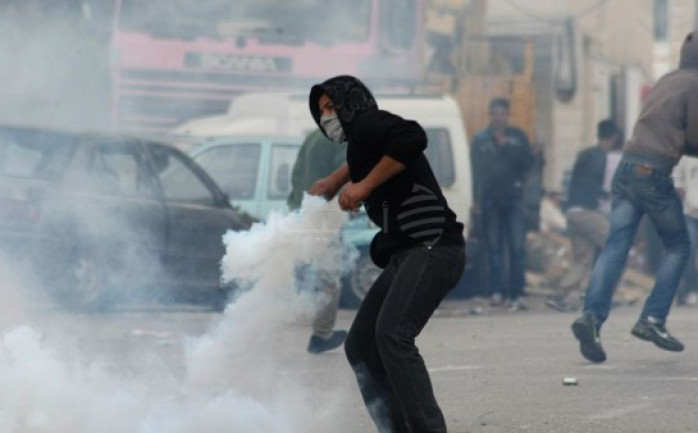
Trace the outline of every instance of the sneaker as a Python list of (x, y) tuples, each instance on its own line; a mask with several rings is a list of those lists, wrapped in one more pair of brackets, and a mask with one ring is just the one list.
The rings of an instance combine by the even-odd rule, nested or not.
[(694, 291), (690, 291), (686, 296), (684, 300), (684, 304), (688, 306), (692, 306), (698, 304), (698, 293)]
[(318, 354), (327, 351), (332, 350), (342, 345), (345, 340), (347, 336), (347, 332), (343, 330), (338, 331), (334, 331), (330, 337), (326, 339), (313, 335), (311, 337), (308, 344), (307, 351), (312, 354)]
[(550, 297), (545, 300), (545, 305), (556, 310), (560, 312), (566, 312), (568, 307), (567, 307), (566, 303), (559, 299), (554, 297)]
[(599, 363), (606, 361), (606, 355), (600, 342), (599, 329), (594, 320), (590, 315), (584, 314), (583, 316), (574, 321), (571, 327), (573, 334), (580, 344), (580, 351), (583, 357), (592, 362)]
[(503, 306), (504, 300), (500, 293), (496, 293), (491, 296), (490, 301), (490, 306), (495, 307)]
[(524, 311), (528, 310), (528, 307), (523, 303), (519, 300), (514, 300), (509, 303), (507, 307), (507, 311), (511, 312), (520, 311)]
[(665, 350), (677, 352), (683, 351), (684, 345), (674, 337), (670, 335), (663, 324), (653, 323), (647, 318), (644, 317), (639, 319), (632, 329), (631, 333), (636, 337), (643, 340), (652, 342), (658, 347)]

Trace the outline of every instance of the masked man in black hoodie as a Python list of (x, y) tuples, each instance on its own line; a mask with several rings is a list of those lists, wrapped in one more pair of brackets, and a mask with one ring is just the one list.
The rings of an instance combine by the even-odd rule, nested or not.
[(356, 375), (364, 401), (379, 431), (383, 433), (426, 433), (447, 432), (444, 417), (435, 399), (427, 369), (415, 343), (416, 338), (446, 294), (456, 285), (463, 273), (465, 262), (463, 227), (449, 207), (423, 152), (427, 145), (426, 133), (418, 123), (379, 109), (370, 91), (357, 78), (340, 75), (312, 87), (309, 100), (310, 110), (316, 122), (327, 136), (334, 141), (348, 141), (347, 163), (329, 176), (318, 181), (311, 189), (310, 193), (332, 197), (340, 191), (339, 203), (342, 210), (355, 211), (363, 204), (371, 220), (382, 229), (371, 243), (371, 258), (383, 271), (369, 291), (357, 313), (345, 343), (347, 358)]

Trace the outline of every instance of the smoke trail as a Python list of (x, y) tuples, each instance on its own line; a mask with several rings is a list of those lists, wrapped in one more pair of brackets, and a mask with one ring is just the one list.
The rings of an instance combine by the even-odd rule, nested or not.
[(297, 433), (318, 433), (332, 430), (333, 413), (345, 392), (338, 390), (328, 401), (327, 394), (305, 387), (284, 371), (279, 351), (289, 345), (283, 331), (300, 316), (309, 314), (313, 307), (312, 298), (294, 290), (294, 273), (298, 262), (310, 262), (323, 269), (339, 271), (346, 260), (353, 260), (356, 254), (339, 247), (338, 229), (342, 216), (334, 204), (315, 198), (306, 201), (300, 212), (285, 216), (273, 215), (267, 224), (256, 225), (250, 232), (227, 233), (225, 240), (228, 249), (222, 265), (223, 278), (252, 282), (245, 293), (229, 306), (219, 322), (202, 337), (184, 343), (186, 377), (175, 377), (163, 367), (168, 361), (149, 358), (147, 354), (139, 362), (140, 372), (137, 376), (114, 372), (113, 360), (95, 358), (63, 331), (54, 331), (60, 342), (28, 326), (11, 329), (0, 336), (0, 433), (53, 433), (59, 431), (75, 433), (183, 433), (188, 432)]

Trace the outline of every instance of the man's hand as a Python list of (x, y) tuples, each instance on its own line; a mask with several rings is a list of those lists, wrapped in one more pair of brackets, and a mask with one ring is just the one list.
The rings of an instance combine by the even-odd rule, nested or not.
[(329, 176), (318, 180), (312, 185), (308, 191), (310, 195), (318, 196), (322, 196), (327, 200), (331, 200), (337, 193), (339, 188), (333, 180), (331, 176)]
[(364, 183), (360, 182), (358, 183), (348, 183), (341, 191), (339, 199), (339, 205), (342, 210), (347, 211), (357, 211), (360, 207), (363, 201), (370, 195), (371, 191)]

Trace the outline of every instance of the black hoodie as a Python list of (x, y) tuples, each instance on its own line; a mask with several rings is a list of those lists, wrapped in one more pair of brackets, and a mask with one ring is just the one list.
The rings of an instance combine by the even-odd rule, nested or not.
[(379, 109), (372, 94), (362, 82), (352, 76), (338, 76), (312, 87), (309, 99), (309, 107), (315, 121), (322, 130), (318, 101), (323, 94), (327, 94), (341, 123), (348, 142), (347, 160), (351, 181), (357, 183), (367, 176), (383, 156), (388, 156), (405, 165), (406, 169), (375, 189), (364, 202), (369, 218), (382, 229), (373, 240), (371, 247), (372, 260), (380, 267), (384, 267), (393, 254), (412, 248), (422, 246), (430, 248), (436, 245), (463, 245), (463, 226), (449, 207), (423, 152), (427, 145), (427, 138), (423, 129), (418, 123)]

